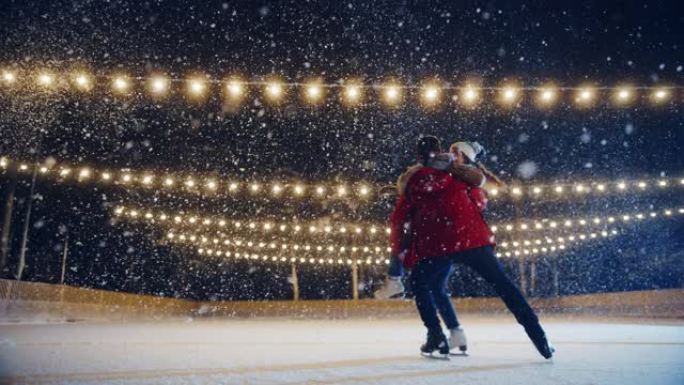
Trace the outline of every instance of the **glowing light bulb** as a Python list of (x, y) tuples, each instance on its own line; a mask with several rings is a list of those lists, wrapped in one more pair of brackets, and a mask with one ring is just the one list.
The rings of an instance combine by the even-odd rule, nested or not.
[(437, 103), (440, 95), (440, 88), (435, 85), (428, 85), (424, 87), (422, 95), (423, 102), (427, 105), (433, 105)]
[(541, 89), (540, 88), (538, 100), (539, 104), (546, 106), (550, 105), (556, 101), (557, 97), (557, 91), (555, 87), (548, 86)]
[(391, 105), (396, 105), (400, 101), (401, 95), (401, 91), (398, 85), (389, 84), (389, 85), (384, 86), (384, 91), (383, 93), (386, 104)]
[(210, 180), (206, 182), (206, 185), (207, 189), (212, 190), (216, 190), (217, 188), (217, 182), (213, 180)]
[(360, 100), (361, 96), (361, 87), (354, 83), (352, 83), (346, 86), (345, 85), (344, 94), (344, 100), (349, 104), (354, 104), (358, 102)]
[(308, 102), (314, 103), (319, 101), (322, 97), (323, 93), (323, 89), (320, 83), (316, 82), (306, 84), (305, 91), (305, 95)]
[(479, 97), (479, 91), (475, 87), (468, 85), (466, 85), (463, 89), (461, 96), (464, 104), (467, 105), (474, 105), (477, 101)]
[(165, 186), (169, 187), (174, 185), (174, 180), (171, 178), (165, 178), (164, 183)]
[(585, 87), (580, 89), (579, 90), (577, 94), (576, 101), (578, 104), (585, 105), (589, 105), (593, 101), (595, 94), (594, 90), (590, 88)]
[(316, 193), (318, 196), (322, 196), (325, 192), (325, 188), (321, 186), (320, 186), (316, 188)]
[(294, 190), (295, 194), (298, 195), (302, 195), (304, 192), (304, 187), (300, 185), (295, 185)]
[(278, 195), (282, 192), (283, 188), (278, 184), (274, 184), (272, 188), (272, 191), (274, 195)]
[(54, 76), (48, 73), (43, 73), (39, 75), (37, 80), (39, 85), (46, 87), (48, 87), (52, 85), (54, 81)]
[(279, 99), (283, 96), (284, 93), (283, 86), (280, 82), (274, 81), (272, 81), (267, 84), (266, 89), (266, 93), (267, 97), (273, 101), (275, 101)]
[(165, 93), (168, 89), (169, 82), (168, 81), (165, 77), (161, 76), (154, 76), (150, 81), (150, 89), (153, 94), (157, 95), (161, 95)]
[(633, 92), (631, 88), (625, 87), (621, 87), (616, 91), (615, 95), (615, 99), (618, 104), (626, 104), (632, 100), (633, 98)]
[(74, 79), (74, 81), (77, 87), (78, 88), (82, 90), (86, 91), (91, 89), (91, 83), (92, 85), (90, 78), (87, 74), (81, 73), (82, 74), (77, 74)]
[(240, 98), (243, 94), (244, 92), (244, 87), (242, 82), (236, 79), (234, 79), (227, 82), (226, 87), (229, 96), (234, 99)]
[(501, 101), (506, 104), (510, 104), (516, 101), (517, 98), (519, 93), (517, 89), (511, 86), (507, 86), (502, 89), (501, 94)]
[(652, 99), (657, 103), (665, 101), (669, 96), (669, 91), (664, 88), (660, 88), (655, 90), (652, 94)]
[(370, 191), (368, 187), (366, 186), (361, 186), (359, 190), (359, 194), (362, 196), (366, 196), (368, 195)]
[(129, 89), (130, 85), (127, 77), (126, 76), (120, 75), (121, 76), (116, 76), (113, 81), (112, 85), (115, 91), (119, 93), (123, 93), (127, 91)]
[(2, 75), (2, 79), (4, 83), (9, 84), (11, 84), (15, 82), (16, 80), (16, 76), (13, 72), (7, 71), (3, 71)]
[(193, 78), (188, 81), (188, 92), (189, 92), (191, 96), (196, 97), (202, 96), (204, 94), (206, 87), (206, 82), (201, 79), (197, 78)]

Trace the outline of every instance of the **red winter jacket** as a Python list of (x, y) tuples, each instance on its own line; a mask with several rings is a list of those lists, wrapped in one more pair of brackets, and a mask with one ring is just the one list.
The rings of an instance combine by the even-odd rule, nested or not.
[(482, 217), (481, 212), (486, 206), (486, 197), (482, 189), (469, 186), (465, 183), (455, 179), (448, 173), (427, 167), (423, 167), (416, 171), (410, 178), (407, 184), (405, 193), (398, 198), (395, 208), (390, 217), (390, 241), (393, 255), (398, 255), (402, 248), (403, 233), (406, 223), (410, 223), (411, 234), (410, 235), (411, 243), (408, 254), (404, 260), (404, 265), (409, 269), (420, 259), (439, 257), (471, 249), (495, 244), (493, 234)]

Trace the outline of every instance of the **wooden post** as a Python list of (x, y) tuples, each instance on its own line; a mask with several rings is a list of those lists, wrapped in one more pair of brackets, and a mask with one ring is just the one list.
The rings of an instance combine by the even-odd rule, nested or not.
[(560, 291), (559, 274), (558, 258), (554, 258), (553, 261), (553, 293), (556, 298), (560, 295)]
[(297, 271), (296, 264), (297, 263), (293, 262), (291, 271), (292, 276), (293, 294), (293, 300), (298, 302), (299, 298), (299, 288)]
[(16, 170), (11, 163), (7, 174), (9, 181), (6, 189), (4, 192), (5, 207), (4, 207), (2, 232), (0, 240), (1, 245), (0, 248), (0, 274), (4, 275), (3, 272), (8, 262), (11, 246), (11, 233), (13, 212), (15, 192), (17, 184), (17, 179)]
[[(524, 253), (520, 253), (520, 255), (518, 258), (519, 282), (519, 288), (522, 294), (527, 295), (526, 258)], [(522, 208), (520, 199), (515, 199), (515, 222), (515, 228), (513, 233), (517, 239), (521, 239), (521, 233), (520, 229), (521, 225), (520, 221)]]
[(352, 263), (352, 295), (354, 300), (358, 300), (359, 299), (358, 286), (358, 266), (356, 258), (355, 257)]
[(530, 262), (529, 281), (529, 293), (530, 297), (535, 295), (536, 285), (536, 259), (537, 258), (533, 257)]
[(62, 257), (61, 270), (60, 284), (64, 284), (65, 280), (66, 268), (66, 264), (68, 253), (68, 248), (69, 236), (68, 231), (65, 236), (63, 253)]
[(21, 280), (25, 266), (26, 262), (26, 254), (29, 234), (30, 224), (32, 209), (32, 205), (34, 196), (38, 167), (34, 165), (30, 191), (28, 198), (27, 207), (23, 225), (23, 230), (22, 234), (21, 245), (16, 277), (17, 280)]

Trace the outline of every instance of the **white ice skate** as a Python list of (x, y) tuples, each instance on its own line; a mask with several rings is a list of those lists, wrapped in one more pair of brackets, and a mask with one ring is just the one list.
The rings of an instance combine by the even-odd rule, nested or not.
[(383, 286), (374, 293), (374, 299), (389, 299), (397, 297), (404, 293), (404, 286), (402, 282), (400, 277), (387, 277), (384, 282)]
[(464, 331), (461, 327), (456, 327), (458, 328), (450, 329), (450, 335), (448, 340), (449, 346), (453, 349), (458, 348), (462, 355), (467, 355), (466, 351), (467, 349), (467, 340)]

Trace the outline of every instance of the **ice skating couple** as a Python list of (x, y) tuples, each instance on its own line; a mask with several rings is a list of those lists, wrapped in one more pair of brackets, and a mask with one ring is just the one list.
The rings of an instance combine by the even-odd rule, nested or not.
[[(427, 330), (427, 340), (420, 348), (422, 353), (431, 354), (436, 351), (447, 356), (453, 347), (465, 352), (467, 348), (466, 336), (460, 325), (449, 294), (448, 281), (456, 262), (469, 266), (491, 285), (525, 331), (541, 355), (548, 360), (555, 351), (548, 341), (535, 313), (519, 290), (505, 274), (494, 253), (495, 237), (482, 215), (488, 201), (483, 187), (487, 182), (503, 185), (501, 181), (477, 160), (484, 155), (484, 148), (476, 142), (457, 142), (451, 145), (448, 152), (443, 152), (439, 139), (433, 136), (423, 136), (418, 140), (416, 151), (418, 163), (410, 167), (397, 179), (398, 198), (390, 219), (391, 260), (385, 285), (376, 294), (376, 298), (389, 298), (405, 291), (401, 280), (405, 270), (410, 270), (410, 282), (419, 314)], [(449, 339), (443, 332), (438, 313), (449, 330)]]

